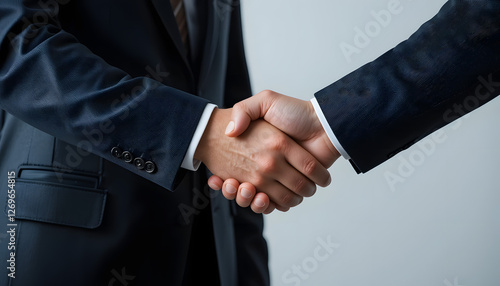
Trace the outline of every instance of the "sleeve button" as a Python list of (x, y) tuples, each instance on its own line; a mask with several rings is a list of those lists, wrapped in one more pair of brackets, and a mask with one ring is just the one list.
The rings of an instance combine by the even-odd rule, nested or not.
[(121, 155), (121, 157), (125, 162), (130, 163), (133, 161), (133, 157), (132, 153), (128, 151), (124, 151)]
[(121, 157), (122, 153), (123, 152), (121, 148), (117, 147), (113, 147), (111, 151), (111, 153), (114, 157), (119, 158)]
[(133, 162), (134, 162), (134, 165), (138, 168), (136, 169), (143, 170), (145, 167), (145, 162), (143, 158), (139, 157), (135, 158)]
[(145, 170), (146, 172), (151, 174), (156, 172), (156, 167), (155, 163), (154, 163), (151, 161), (147, 161), (145, 164)]

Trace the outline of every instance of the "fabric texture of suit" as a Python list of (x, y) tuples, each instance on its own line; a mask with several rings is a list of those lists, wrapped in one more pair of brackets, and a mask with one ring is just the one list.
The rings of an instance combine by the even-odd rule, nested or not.
[[(69, 0), (5, 0), (0, 3), (0, 159), (0, 198), (7, 198), (7, 173), (16, 172), (16, 279), (0, 276), (0, 285), (151, 285), (181, 285), (186, 279), (186, 264), (193, 265), (193, 248), (216, 252), (216, 266), (207, 270), (217, 269), (221, 285), (269, 285), (266, 243), (262, 236), (263, 218), (238, 207), (206, 187), (206, 171), (203, 167), (197, 172), (187, 172), (180, 167), (203, 110), (209, 101), (227, 107), (251, 95), (241, 33), (240, 8), (236, 0), (185, 0), (190, 40), (190, 57), (186, 54), (169, 1)], [(202, 212), (214, 232), (192, 238), (193, 226)], [(4, 274), (10, 252), (4, 239), (0, 244), (0, 268)], [(0, 233), (6, 233), (7, 217), (2, 215), (0, 219)], [(135, 157), (149, 163), (150, 170), (132, 160)], [(237, 272), (240, 265), (248, 265), (252, 272)], [(194, 274), (200, 282), (206, 273), (201, 271)], [(7, 200), (2, 199), (2, 209), (7, 210)]]
[(432, 132), (488, 102), (500, 93), (500, 1), (484, 0), (449, 0), (435, 17), (426, 23), (408, 39), (372, 62), (360, 68), (317, 93), (316, 98), (329, 124), (340, 143), (351, 158), (351, 163), (358, 172), (366, 172), (409, 147)]

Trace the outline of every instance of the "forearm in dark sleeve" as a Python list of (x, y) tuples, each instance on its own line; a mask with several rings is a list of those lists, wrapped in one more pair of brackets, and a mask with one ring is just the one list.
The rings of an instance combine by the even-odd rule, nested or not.
[(446, 3), (438, 14), (424, 25), (407, 40), (374, 61), (364, 66), (317, 93), (316, 97), (334, 133), (352, 160), (354, 166), (361, 172), (366, 172), (436, 130), (494, 98), (500, 91), (500, 1), (480, 0), (454, 0)]
[[(72, 35), (61, 29), (56, 14), (57, 9), (41, 8), (36, 0), (29, 1), (3, 0), (0, 5), (0, 108), (8, 112), (29, 124), (56, 137), (76, 145), (89, 141), (89, 135), (96, 131), (100, 134), (91, 146), (91, 152), (116, 163), (168, 189), (173, 189), (179, 179), (178, 172), (183, 158), (207, 101), (195, 96), (161, 84), (154, 79), (147, 77), (137, 77), (133, 78), (123, 71), (108, 64), (84, 46)], [(152, 174), (138, 170), (133, 165), (113, 157), (110, 151), (115, 146), (119, 146), (125, 150), (133, 150), (137, 154), (156, 163), (158, 169)]]

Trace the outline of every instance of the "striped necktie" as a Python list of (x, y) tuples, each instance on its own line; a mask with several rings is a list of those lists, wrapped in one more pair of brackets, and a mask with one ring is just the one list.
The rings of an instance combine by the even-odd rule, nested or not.
[(170, 0), (175, 17), (177, 22), (181, 37), (186, 49), (187, 49), (188, 45), (188, 31), (186, 13), (183, 0)]

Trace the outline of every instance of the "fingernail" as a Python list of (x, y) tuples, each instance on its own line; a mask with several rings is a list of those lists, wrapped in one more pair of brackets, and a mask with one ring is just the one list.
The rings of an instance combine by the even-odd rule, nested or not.
[(226, 186), (226, 192), (230, 194), (235, 194), (237, 191), (237, 189), (233, 186), (229, 184), (227, 185)]
[(245, 188), (242, 188), (241, 193), (241, 194), (243, 197), (248, 199), (252, 197), (253, 195), (253, 193), (249, 190)]
[(208, 184), (210, 188), (217, 191), (221, 189), (217, 186), (217, 185), (209, 183), (210, 184)]
[(235, 123), (232, 121), (231, 120), (227, 126), (225, 133), (226, 135), (230, 133), (234, 130), (235, 126)]
[(265, 202), (263, 200), (259, 199), (255, 199), (254, 203), (257, 207), (261, 208), (265, 206)]

